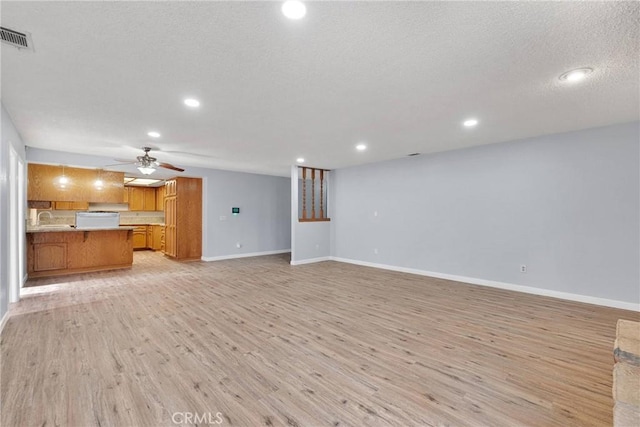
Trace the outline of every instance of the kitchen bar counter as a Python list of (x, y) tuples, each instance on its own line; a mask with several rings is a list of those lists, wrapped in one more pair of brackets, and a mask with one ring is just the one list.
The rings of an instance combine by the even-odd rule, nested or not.
[(92, 229), (78, 229), (70, 227), (50, 227), (31, 227), (27, 229), (27, 270), (29, 278), (47, 277), (79, 273), (128, 268), (132, 267), (133, 259), (133, 227), (126, 226), (114, 228)]
[(26, 233), (56, 232), (84, 232), (99, 231), (122, 230), (132, 230), (136, 227), (132, 226), (106, 227), (78, 229), (73, 226), (65, 225), (59, 225), (32, 226), (27, 226)]

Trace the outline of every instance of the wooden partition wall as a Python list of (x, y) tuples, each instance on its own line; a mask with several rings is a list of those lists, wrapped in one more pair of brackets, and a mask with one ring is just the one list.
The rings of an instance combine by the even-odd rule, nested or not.
[[(327, 216), (326, 201), (327, 196), (326, 183), (329, 174), (329, 170), (308, 167), (299, 167), (300, 171), (299, 177), (301, 181), (301, 189), (302, 193), (298, 203), (301, 204), (301, 213), (299, 217), (299, 222), (330, 221)], [(306, 200), (310, 197), (310, 201)]]

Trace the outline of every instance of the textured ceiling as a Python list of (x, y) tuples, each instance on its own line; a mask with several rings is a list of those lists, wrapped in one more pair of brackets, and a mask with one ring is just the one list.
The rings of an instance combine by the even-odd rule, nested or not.
[[(630, 121), (639, 119), (639, 2), (307, 2), (307, 16), (298, 22), (285, 19), (277, 2), (2, 2), (1, 26), (32, 33), (35, 52), (24, 52), (1, 44), (2, 100), (27, 146), (121, 158), (142, 154), (138, 147), (150, 144), (163, 150), (189, 153), (156, 153), (159, 160), (175, 164), (286, 175), (297, 157), (304, 156), (310, 166), (336, 168), (400, 157), (416, 152), (427, 153)], [(593, 67), (591, 78), (575, 86), (560, 83), (558, 75), (576, 67)], [(181, 102), (187, 96), (197, 97), (203, 105), (197, 110), (186, 109)], [(481, 121), (475, 129), (462, 128), (460, 121), (473, 116)], [(357, 153), (353, 146), (360, 141), (368, 142), (369, 150)], [(163, 135), (154, 141), (145, 134), (153, 128)]]

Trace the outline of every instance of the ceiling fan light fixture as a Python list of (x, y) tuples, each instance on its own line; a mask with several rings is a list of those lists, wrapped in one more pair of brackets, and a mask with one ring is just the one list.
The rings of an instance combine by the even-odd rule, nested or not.
[(155, 172), (155, 168), (154, 168), (150, 166), (140, 166), (136, 168), (144, 175), (149, 175)]

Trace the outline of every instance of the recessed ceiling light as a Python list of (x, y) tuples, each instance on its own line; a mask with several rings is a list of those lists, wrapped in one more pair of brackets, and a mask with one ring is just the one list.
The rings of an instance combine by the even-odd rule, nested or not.
[(158, 132), (154, 131), (151, 131), (146, 134), (149, 136), (154, 138), (158, 138), (162, 135)]
[(558, 78), (562, 81), (572, 82), (570, 83), (578, 82), (584, 79), (588, 75), (593, 72), (593, 68), (579, 68), (566, 72)]
[(301, 1), (293, 0), (289, 0), (284, 2), (281, 9), (283, 14), (290, 19), (297, 20), (303, 18), (306, 14), (306, 7)]
[(463, 122), (463, 125), (466, 127), (473, 127), (477, 125), (478, 124), (478, 120), (476, 119), (468, 119)]
[(305, 159), (301, 157), (299, 158), (297, 158), (296, 161), (298, 163), (304, 163), (305, 161)]
[(184, 104), (189, 107), (194, 108), (196, 108), (200, 106), (200, 102), (196, 99), (192, 98), (189, 98), (184, 100)]
[(367, 145), (363, 143), (359, 143), (361, 144), (356, 145), (356, 149), (359, 151), (363, 151), (366, 150), (367, 146)]

